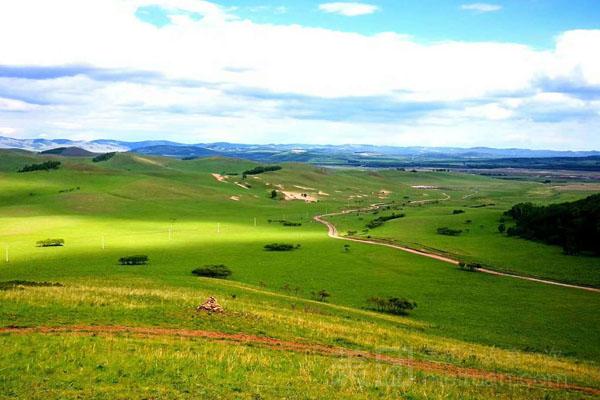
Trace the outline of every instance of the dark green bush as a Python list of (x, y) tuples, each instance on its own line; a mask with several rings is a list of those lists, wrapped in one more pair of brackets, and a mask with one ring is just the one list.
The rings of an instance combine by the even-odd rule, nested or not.
[(195, 275), (205, 277), (222, 279), (226, 278), (232, 274), (232, 271), (226, 266), (221, 264), (219, 265), (207, 265), (203, 267), (195, 269), (191, 272)]
[(385, 298), (374, 296), (366, 300), (368, 302), (371, 308), (377, 311), (398, 315), (407, 315), (409, 311), (414, 310), (417, 306), (416, 302), (402, 298), (393, 297), (389, 298)]
[(437, 233), (441, 235), (452, 236), (457, 236), (461, 234), (462, 232), (462, 230), (451, 229), (451, 228), (446, 227), (442, 227), (437, 229)]
[(147, 255), (135, 255), (131, 256), (121, 257), (118, 262), (122, 265), (144, 265), (148, 263), (149, 259)]
[(26, 172), (39, 171), (43, 170), (44, 171), (49, 171), (53, 169), (57, 169), (60, 167), (61, 163), (60, 161), (47, 161), (43, 163), (27, 165), (21, 168), (18, 172), (22, 173)]
[(244, 178), (248, 175), (255, 175), (273, 171), (281, 170), (282, 168), (281, 166), (275, 165), (273, 166), (258, 166), (252, 169), (244, 171), (242, 174)]
[(470, 263), (460, 262), (459, 264), (459, 268), (462, 270), (470, 272), (474, 272), (478, 270), (478, 269), (482, 267), (481, 264), (477, 263)]
[(110, 159), (115, 156), (116, 152), (111, 152), (103, 154), (97, 156), (92, 159), (93, 162), (101, 162), (106, 161)]
[(454, 210), (453, 211), (453, 215), (456, 215), (465, 213), (465, 211), (460, 209), (456, 209)]
[(48, 239), (44, 240), (41, 240), (36, 242), (36, 246), (39, 247), (57, 247), (64, 246), (64, 239)]
[(272, 243), (264, 246), (265, 251), (291, 251), (300, 247), (300, 245), (298, 245), (294, 246), (293, 244), (281, 243)]
[(392, 220), (401, 218), (406, 217), (404, 213), (395, 214), (397, 213), (392, 213), (391, 215), (385, 216), (381, 216), (369, 222), (366, 226), (367, 228), (372, 229), (381, 226), (386, 222)]

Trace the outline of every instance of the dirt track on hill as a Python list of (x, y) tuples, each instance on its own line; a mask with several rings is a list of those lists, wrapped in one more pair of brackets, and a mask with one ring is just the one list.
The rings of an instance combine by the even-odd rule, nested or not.
[(592, 395), (600, 395), (600, 389), (570, 384), (565, 381), (543, 380), (522, 377), (496, 372), (463, 367), (445, 363), (396, 357), (363, 351), (353, 350), (345, 348), (305, 342), (287, 341), (266, 337), (257, 336), (241, 333), (234, 334), (212, 331), (151, 327), (103, 326), (70, 326), (48, 327), (9, 327), (0, 328), (0, 334), (81, 334), (85, 335), (108, 334), (127, 334), (144, 337), (153, 336), (168, 336), (188, 338), (201, 338), (217, 341), (259, 345), (270, 349), (315, 354), (324, 356), (354, 358), (402, 366), (429, 373), (440, 374), (458, 378), (490, 381), (504, 384), (560, 390), (575, 391)]
[[(425, 257), (434, 259), (455, 265), (459, 265), (459, 261), (454, 259), (437, 254), (411, 248), (399, 245), (371, 239), (365, 239), (340, 236), (334, 224), (326, 220), (325, 217), (343, 215), (360, 211), (362, 212), (377, 209), (381, 205), (373, 205), (366, 208), (341, 211), (342, 212), (330, 213), (316, 216), (312, 219), (327, 226), (328, 230), (328, 236), (335, 239), (344, 240), (361, 243), (388, 247)], [(479, 268), (475, 271), (497, 276), (513, 278), (532, 282), (539, 283), (600, 293), (600, 289), (589, 287), (569, 284), (514, 274), (505, 273), (484, 268)], [(449, 197), (436, 200), (447, 200)], [(434, 200), (426, 200), (429, 201), (436, 201)]]

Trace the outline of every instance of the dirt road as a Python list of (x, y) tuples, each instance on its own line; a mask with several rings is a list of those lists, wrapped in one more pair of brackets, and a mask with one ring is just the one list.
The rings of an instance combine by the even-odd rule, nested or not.
[[(377, 204), (366, 208), (350, 210), (346, 210), (339, 212), (320, 215), (314, 217), (315, 221), (327, 226), (329, 237), (336, 239), (387, 247), (434, 259), (455, 265), (459, 264), (458, 260), (437, 254), (428, 252), (422, 250), (418, 250), (396, 244), (388, 243), (371, 239), (366, 239), (340, 236), (334, 224), (324, 218), (324, 217), (343, 215), (360, 211), (360, 212), (371, 211), (382, 206)], [(589, 287), (581, 286), (541, 279), (491, 270), (484, 268), (479, 268), (475, 271), (492, 275), (524, 280), (539, 283), (593, 292), (600, 293), (600, 289)], [(445, 198), (437, 200), (447, 200)], [(436, 200), (427, 200), (431, 202)]]

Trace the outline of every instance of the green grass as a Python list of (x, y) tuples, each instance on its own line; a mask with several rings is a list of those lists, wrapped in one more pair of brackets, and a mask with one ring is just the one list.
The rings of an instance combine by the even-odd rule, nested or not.
[[(587, 193), (562, 190), (531, 182), (502, 181), (469, 175), (388, 171), (330, 170), (286, 163), (283, 170), (247, 178), (251, 190), (233, 184), (242, 177), (230, 177), (227, 183), (217, 182), (210, 173), (240, 172), (254, 165), (246, 161), (219, 159), (184, 161), (119, 154), (107, 162), (94, 164), (86, 159), (61, 159), (63, 166), (59, 171), (17, 174), (14, 169), (22, 163), (51, 158), (3, 152), (0, 157), (0, 245), (9, 249), (10, 262), (0, 264), (0, 281), (19, 280), (62, 282), (65, 287), (30, 287), (0, 292), (0, 326), (76, 325), (80, 324), (178, 327), (247, 333), (333, 345), (343, 345), (373, 351), (507, 371), (518, 375), (567, 374), (571, 381), (598, 387), (597, 374), (600, 296), (592, 293), (461, 271), (446, 264), (387, 248), (352, 243), (345, 253), (342, 242), (328, 239), (325, 227), (312, 221), (313, 214), (382, 202), (401, 203), (450, 195), (448, 202), (403, 207), (407, 218), (390, 221), (368, 233), (402, 242), (410, 235), (410, 243), (464, 255), (501, 269), (589, 284), (599, 282), (593, 259), (562, 256), (555, 247), (499, 236), (496, 229), (498, 215), (514, 203), (525, 200), (548, 202), (580, 197)], [(258, 392), (265, 398), (302, 393), (298, 398), (334, 397), (336, 391), (325, 388), (329, 372), (345, 361), (249, 348), (240, 351), (266, 365), (282, 365), (272, 373), (275, 382), (291, 381), (289, 388), (238, 383), (249, 364), (227, 344), (193, 342), (194, 349), (176, 339), (115, 337), (98, 339), (59, 334), (45, 342), (26, 336), (5, 335), (0, 338), (13, 348), (0, 362), (2, 394), (24, 397), (72, 397), (77, 386), (88, 393), (97, 384), (99, 399), (121, 393), (121, 397), (184, 397), (187, 392), (219, 397), (250, 398)], [(479, 391), (469, 382), (451, 378), (445, 390), (428, 380), (416, 385), (405, 379), (396, 387), (382, 386), (371, 375), (362, 384), (350, 384), (345, 397), (461, 398), (462, 393), (472, 397), (541, 398), (548, 393), (506, 386)], [(367, 297), (375, 295), (407, 297), (420, 305), (409, 317), (393, 317), (365, 311)], [(269, 193), (278, 184), (290, 191), (325, 192), (318, 203), (270, 200)], [(216, 295), (228, 311), (226, 315), (199, 319), (192, 308), (210, 295)], [(191, 270), (209, 264), (226, 264), (233, 272), (230, 280), (218, 281), (193, 277)], [(196, 382), (194, 372), (177, 382), (174, 371), (186, 371), (202, 362), (210, 364), (208, 384)], [(473, 219), (469, 233), (451, 238), (430, 233), (430, 228), (463, 226), (465, 219)], [(119, 266), (118, 257), (146, 253), (150, 258), (149, 266)], [(335, 219), (345, 229), (363, 226), (374, 216), (362, 215)], [(301, 248), (292, 252), (264, 252), (263, 245), (274, 242), (301, 244)], [(67, 355), (81, 345), (86, 356), (51, 360), (52, 349), (64, 346)], [(34, 242), (51, 237), (64, 238), (64, 248), (36, 248)], [(312, 301), (312, 293), (324, 289), (331, 293), (330, 306)], [(302, 222), (302, 227), (285, 227), (268, 219)], [(157, 363), (154, 371), (132, 366), (137, 363)], [(416, 190), (413, 185), (437, 185), (441, 190)], [(467, 207), (484, 202), (497, 206), (476, 209)], [(68, 360), (83, 363), (79, 370), (70, 369)], [(385, 367), (384, 377), (395, 376), (394, 367)], [(263, 371), (252, 379), (267, 379), (271, 375)], [(455, 208), (465, 208), (466, 214), (450, 215)], [(81, 189), (62, 194), (58, 191), (76, 187)], [(226, 389), (211, 393), (219, 382)], [(25, 376), (18, 384), (9, 376)], [(219, 351), (231, 355), (214, 359)], [(93, 370), (94, 366), (107, 364), (106, 369)], [(355, 380), (354, 371), (342, 377)], [(125, 377), (119, 377), (120, 371), (132, 371)]]

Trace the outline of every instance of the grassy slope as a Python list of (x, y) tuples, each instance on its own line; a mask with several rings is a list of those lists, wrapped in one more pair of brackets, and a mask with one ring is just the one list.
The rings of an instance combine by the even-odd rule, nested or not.
[[(557, 354), (598, 361), (598, 296), (577, 291), (460, 272), (441, 263), (394, 251), (353, 244), (350, 253), (343, 253), (341, 243), (327, 239), (323, 227), (309, 222), (310, 215), (348, 205), (348, 197), (360, 192), (370, 197), (350, 200), (350, 207), (382, 200), (372, 193), (386, 188), (395, 192), (390, 196), (400, 202), (404, 196), (422, 197), (421, 192), (410, 188), (408, 179), (423, 179), (403, 174), (321, 170), (299, 165), (287, 165), (284, 170), (249, 179), (253, 187), (249, 191), (229, 183), (218, 183), (209, 173), (245, 169), (249, 163), (229, 160), (181, 161), (123, 155), (98, 165), (79, 159), (68, 159), (60, 171), (17, 174), (11, 172), (20, 161), (11, 156), (10, 166), (0, 154), (0, 162), (0, 223), (0, 242), (10, 245), (11, 263), (0, 268), (0, 280), (19, 279), (61, 281), (66, 288), (41, 288), (1, 292), (0, 325), (112, 324), (184, 326), (214, 330), (254, 332), (282, 338), (299, 337), (327, 343), (349, 343), (381, 351), (387, 349), (461, 364), (464, 359), (487, 368), (493, 364), (486, 354), (496, 351), (508, 360), (500, 367), (521, 374), (577, 369), (571, 361), (558, 361), (552, 356)], [(225, 263), (234, 270), (233, 280), (310, 299), (310, 292), (325, 288), (332, 293), (332, 303), (361, 308), (369, 295), (402, 295), (416, 300), (420, 306), (410, 319), (381, 317), (293, 299), (285, 300), (232, 283), (199, 280), (189, 275), (191, 268), (208, 263)], [(281, 183), (292, 190), (294, 185), (315, 187), (331, 194), (316, 204), (268, 200), (267, 195), (273, 184)], [(238, 299), (226, 301), (227, 308), (238, 310), (235, 314), (207, 320), (194, 319), (190, 306), (210, 293), (222, 298), (236, 292)], [(150, 349), (136, 357), (140, 360), (155, 359), (158, 346), (180, 355), (183, 350), (178, 342), (162, 344), (129, 343), (127, 339), (115, 339), (115, 345)], [(117, 258), (127, 253), (148, 253), (153, 261), (149, 267), (127, 268), (114, 265)], [(266, 254), (261, 247), (272, 240), (302, 243), (302, 249), (292, 253)], [(64, 248), (42, 249), (32, 247), (35, 240), (60, 236), (68, 242)], [(324, 368), (335, 368), (335, 362), (314, 357), (306, 373), (311, 376)], [(467, 341), (550, 354), (512, 353), (471, 345)], [(588, 372), (573, 374), (573, 378), (596, 385), (595, 368), (584, 365)], [(21, 360), (11, 373), (21, 373), (28, 356), (22, 353), (5, 355), (5, 360)], [(266, 220), (282, 218), (304, 222), (301, 228), (286, 228)], [(226, 362), (232, 372), (247, 364), (232, 356)], [(119, 363), (117, 352), (108, 352), (111, 374)], [(432, 389), (431, 397), (443, 397), (424, 382), (415, 398)], [(92, 351), (84, 363), (94, 363), (105, 354)], [(220, 351), (218, 345), (200, 344), (203, 352)], [(295, 376), (291, 367), (281, 369), (277, 377)], [(454, 380), (451, 385), (458, 399), (463, 383)], [(497, 181), (474, 177), (477, 187)], [(67, 338), (54, 340), (52, 347), (64, 340), (68, 349), (75, 345)], [(273, 363), (282, 356), (257, 354)], [(187, 350), (181, 359), (198, 362)], [(123, 384), (138, 386), (133, 374)], [(17, 349), (31, 342), (27, 339), (19, 339)], [(238, 203), (228, 199), (232, 194), (242, 197)], [(448, 180), (447, 176), (435, 174), (427, 177)], [(107, 247), (103, 252), (100, 247), (103, 234)], [(173, 226), (174, 238), (169, 240), (169, 227)], [(80, 187), (66, 194), (57, 191)], [(554, 362), (567, 363), (556, 370)], [(235, 374), (226, 380), (234, 386)], [(530, 361), (515, 362), (514, 356)], [(307, 382), (298, 378), (298, 388)], [(289, 362), (302, 364), (301, 357)], [(32, 373), (29, 380), (41, 379)], [(152, 379), (144, 374), (136, 379)], [(287, 284), (292, 292), (281, 289)]]
[[(576, 190), (569, 190), (570, 186), (552, 186), (529, 182), (503, 181), (474, 176), (443, 173), (419, 173), (406, 175), (406, 184), (436, 186), (440, 190), (421, 190), (418, 195), (401, 202), (442, 198), (447, 194), (451, 199), (428, 205), (408, 204), (404, 207), (405, 218), (388, 222), (383, 226), (363, 233), (366, 223), (379, 215), (369, 214), (343, 216), (332, 218), (342, 232), (353, 230), (364, 236), (392, 240), (411, 247), (428, 249), (443, 253), (448, 253), (466, 261), (478, 262), (498, 270), (578, 284), (600, 287), (599, 262), (597, 258), (581, 256), (576, 257), (564, 255), (560, 247), (547, 245), (500, 234), (497, 228), (504, 212), (516, 203), (526, 201), (543, 204), (575, 200), (593, 193), (593, 185), (586, 191), (584, 185)], [(450, 237), (437, 234), (438, 227), (448, 227), (464, 231), (459, 237)], [(465, 210), (464, 214), (452, 215), (455, 209)], [(473, 208), (481, 204), (494, 204), (483, 208)], [(505, 223), (510, 227), (510, 220)]]

